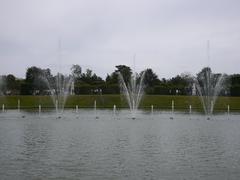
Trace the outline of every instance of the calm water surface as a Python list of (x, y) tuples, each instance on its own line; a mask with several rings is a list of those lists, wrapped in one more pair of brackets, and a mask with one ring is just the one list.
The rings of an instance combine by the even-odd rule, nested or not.
[(173, 119), (170, 119), (171, 114), (157, 112), (153, 115), (146, 112), (139, 112), (137, 120), (128, 119), (129, 113), (126, 111), (121, 111), (115, 117), (111, 111), (104, 110), (96, 112), (100, 118), (96, 119), (93, 112), (89, 110), (82, 110), (77, 114), (71, 111), (66, 111), (59, 120), (54, 113), (42, 113), (40, 116), (36, 113), (9, 111), (10, 112), (0, 114), (0, 179), (8, 180), (45, 179), (64, 179), (99, 180), (129, 179), (138, 180), (142, 179), (179, 180), (193, 180), (202, 179), (206, 180), (233, 179), (240, 180), (240, 115), (222, 115), (214, 116), (211, 120), (207, 120), (204, 116), (199, 115), (175, 114)]

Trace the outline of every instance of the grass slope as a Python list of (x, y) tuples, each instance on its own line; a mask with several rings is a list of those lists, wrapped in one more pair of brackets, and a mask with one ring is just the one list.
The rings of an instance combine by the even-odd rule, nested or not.
[[(172, 100), (174, 99), (175, 109), (178, 110), (188, 111), (189, 105), (192, 105), (192, 109), (196, 111), (202, 111), (202, 106), (200, 101), (197, 96), (173, 96), (151, 95), (145, 95), (140, 105), (140, 108), (150, 108), (151, 105), (153, 105), (155, 109), (171, 109)], [(81, 108), (89, 108), (93, 107), (94, 101), (97, 100), (97, 107), (102, 108), (112, 108), (114, 104), (119, 108), (126, 108), (127, 104), (123, 97), (119, 95), (81, 95), (77, 96), (69, 96), (66, 103), (65, 108), (74, 108), (77, 104)], [(18, 98), (21, 102), (21, 108), (37, 108), (40, 103), (43, 108), (54, 108), (53, 102), (50, 96), (0, 96), (0, 107), (3, 103), (6, 109), (18, 108), (17, 107)], [(215, 108), (216, 111), (225, 111), (230, 104), (231, 111), (240, 111), (240, 97), (219, 97), (216, 103)]]

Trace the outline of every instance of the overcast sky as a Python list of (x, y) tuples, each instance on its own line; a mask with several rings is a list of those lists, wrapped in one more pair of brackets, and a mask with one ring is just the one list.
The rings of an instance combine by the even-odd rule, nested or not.
[[(6, 74), (11, 73), (19, 77), (24, 77), (28, 66), (38, 66), (42, 68), (51, 68), (54, 74), (58, 69), (60, 63), (62, 73), (68, 73), (72, 64), (79, 64), (84, 69), (89, 68), (102, 77), (115, 70), (115, 65), (124, 64), (134, 67), (133, 58), (136, 53), (135, 67), (137, 72), (147, 68), (152, 68), (161, 78), (174, 76), (183, 72), (197, 73), (205, 66), (210, 65), (214, 72), (227, 73), (240, 73), (240, 0), (234, 0), (112, 0), (0, 0), (0, 74)], [(210, 40), (210, 61), (207, 57), (207, 40)], [(61, 52), (59, 48), (59, 40), (61, 44)]]

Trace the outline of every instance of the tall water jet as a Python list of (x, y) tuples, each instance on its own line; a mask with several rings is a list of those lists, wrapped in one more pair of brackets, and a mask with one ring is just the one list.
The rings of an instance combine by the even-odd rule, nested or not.
[(96, 119), (100, 119), (99, 118), (97, 115), (97, 103), (95, 99), (94, 104), (94, 114)]
[(114, 105), (113, 108), (113, 114), (115, 117), (116, 113), (116, 105)]
[(174, 100), (172, 100), (172, 114), (174, 114)]
[(58, 72), (56, 79), (56, 85), (55, 94), (52, 96), (55, 101), (57, 100), (58, 104), (56, 104), (61, 111), (62, 112), (63, 112), (65, 105), (67, 99), (71, 92), (71, 87), (73, 80), (74, 79), (70, 76), (64, 76), (59, 73)]
[(193, 106), (189, 105), (189, 114), (192, 114), (192, 107)]
[(41, 109), (42, 109), (40, 104), (38, 109), (39, 111), (39, 117), (41, 114)]
[(94, 112), (96, 115), (96, 99), (94, 102)]
[(2, 104), (2, 111), (4, 114), (5, 110), (5, 106), (6, 105)]
[(206, 115), (212, 115), (214, 108), (214, 106), (218, 97), (218, 96), (223, 89), (224, 88), (225, 76), (221, 74), (213, 74), (210, 68), (208, 67), (206, 67), (199, 73), (197, 78), (195, 78), (195, 82), (197, 93), (197, 94), (199, 97), (203, 106), (204, 111)]
[(227, 113), (229, 117), (230, 114), (230, 105), (228, 105), (227, 108)]
[(173, 117), (174, 115), (174, 100), (172, 100), (172, 105), (171, 106), (172, 112), (172, 116), (169, 118), (171, 119), (175, 118)]
[(78, 105), (76, 105), (76, 113), (78, 113), (78, 109), (79, 109)]
[(17, 103), (18, 112), (20, 112), (20, 105), (21, 107), (20, 103), (20, 99), (18, 99), (18, 105)]
[(61, 63), (62, 59), (62, 55), (61, 40), (59, 40), (58, 49), (58, 66), (57, 73), (55, 77), (50, 77), (48, 76), (50, 75), (46, 74), (41, 77), (40, 78), (44, 81), (47, 86), (48, 89), (57, 113), (62, 113), (64, 109), (67, 99), (69, 95), (73, 94), (74, 88), (74, 77), (70, 75), (64, 75), (60, 73), (61, 71), (62, 64)]
[(39, 80), (43, 81), (47, 87), (49, 94), (55, 107), (56, 113), (62, 113), (64, 109), (67, 99), (72, 92), (72, 85), (74, 81), (74, 78), (71, 76), (65, 76), (59, 73), (58, 72), (56, 76), (51, 78), (47, 78), (47, 76), (43, 76), (39, 77)]
[(125, 82), (123, 77), (121, 73), (120, 72), (118, 73), (119, 77), (119, 81), (121, 93), (122, 93), (127, 101), (131, 113), (132, 119), (135, 119), (136, 117), (136, 113), (140, 103), (144, 94), (144, 81), (145, 71), (140, 75), (138, 77), (137, 73), (133, 73), (133, 74), (130, 79), (129, 82)]

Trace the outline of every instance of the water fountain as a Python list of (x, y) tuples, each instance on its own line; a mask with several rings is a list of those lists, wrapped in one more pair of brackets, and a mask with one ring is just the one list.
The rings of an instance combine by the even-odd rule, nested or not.
[(114, 105), (113, 108), (113, 114), (115, 117), (116, 113), (116, 105)]
[(53, 80), (49, 79), (48, 80), (45, 76), (39, 77), (46, 85), (50, 93), (51, 98), (53, 103), (55, 107), (56, 113), (58, 114), (63, 112), (65, 105), (66, 102), (68, 97), (71, 93), (71, 87), (73, 82), (73, 77), (71, 76), (65, 76), (59, 73), (58, 73)]
[(143, 83), (145, 72), (142, 73), (141, 76), (138, 76), (137, 73), (133, 73), (133, 74), (131, 77), (129, 82), (128, 83), (124, 81), (124, 79), (121, 73), (119, 71), (119, 80), (121, 92), (123, 94), (127, 101), (131, 113), (132, 119), (135, 119), (136, 117), (136, 113), (142, 98), (144, 94), (144, 81)]
[(42, 111), (41, 105), (40, 104), (38, 109), (39, 117), (41, 115), (41, 111)]
[(60, 112), (63, 112), (65, 105), (67, 99), (71, 92), (71, 85), (73, 81), (73, 79), (70, 75), (70, 77), (64, 76), (59, 73), (58, 74), (56, 78), (56, 85), (55, 94), (51, 96), (55, 101), (55, 107), (57, 107), (57, 111), (60, 110)]
[(97, 103), (95, 99), (94, 104), (94, 114), (96, 119), (100, 119), (99, 118), (97, 115)]
[(18, 100), (17, 107), (18, 108), (18, 112), (20, 112), (21, 103), (19, 98)]
[(218, 97), (219, 93), (223, 90), (224, 86), (224, 82), (225, 80), (224, 75), (220, 74), (213, 74), (210, 68), (208, 67), (206, 68), (204, 68), (201, 73), (200, 72), (197, 78), (195, 78), (195, 82), (197, 93), (197, 94), (199, 97), (203, 106), (204, 111), (207, 116), (208, 116), (212, 115), (214, 108), (215, 103)]
[(174, 115), (174, 100), (172, 100), (172, 106), (171, 104), (172, 113), (171, 115), (173, 115), (169, 118), (171, 119), (175, 118), (173, 117)]
[(75, 112), (78, 113), (78, 109), (79, 109), (78, 105), (76, 105)]
[(5, 110), (5, 106), (6, 105), (2, 104), (2, 111), (4, 114)]
[(55, 106), (56, 112), (58, 116), (58, 118), (61, 118), (61, 115), (58, 113), (63, 113), (65, 105), (66, 102), (69, 95), (72, 94), (73, 94), (74, 81), (74, 77), (70, 75), (68, 76), (66, 76), (60, 73), (61, 72), (62, 64), (61, 65), (62, 59), (62, 52), (61, 39), (59, 39), (58, 46), (58, 72), (54, 79), (47, 79), (46, 76), (40, 78), (43, 78), (47, 86), (51, 93), (51, 95), (52, 101)]
[(230, 113), (230, 105), (228, 105), (227, 108), (227, 114), (229, 117)]

